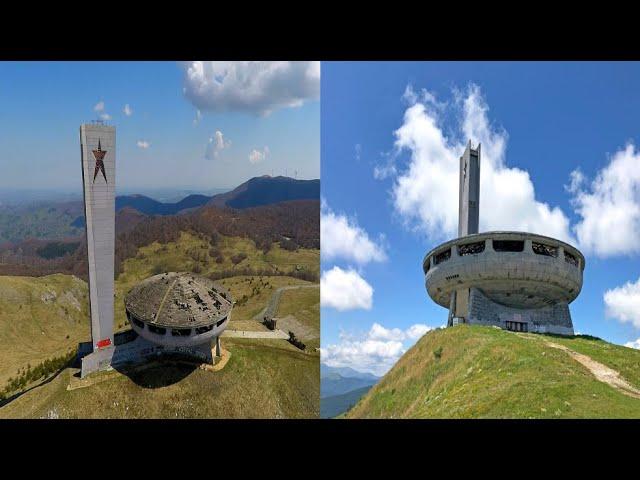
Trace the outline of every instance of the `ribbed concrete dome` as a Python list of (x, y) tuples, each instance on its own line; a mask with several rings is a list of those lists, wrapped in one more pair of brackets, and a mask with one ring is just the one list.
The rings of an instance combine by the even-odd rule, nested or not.
[(232, 299), (230, 294), (219, 284), (205, 277), (185, 272), (169, 272), (151, 277), (136, 285), (127, 295), (125, 299), (125, 306), (128, 312), (141, 321), (154, 325), (165, 327), (200, 327), (216, 323), (227, 316), (232, 307)]

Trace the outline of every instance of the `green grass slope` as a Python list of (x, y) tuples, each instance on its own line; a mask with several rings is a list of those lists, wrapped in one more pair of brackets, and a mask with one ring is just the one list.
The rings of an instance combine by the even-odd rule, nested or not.
[(37, 278), (27, 277), (0, 276), (0, 391), (10, 378), (16, 378), (19, 369), (34, 367), (39, 363), (56, 356), (63, 355), (89, 337), (90, 331), (87, 294), (88, 290), (85, 282), (71, 275), (56, 274)]
[(50, 382), (29, 391), (0, 409), (0, 418), (307, 418), (317, 418), (319, 414), (319, 373), (317, 357), (302, 352), (285, 341), (271, 340), (223, 339), (223, 347), (232, 353), (224, 369), (215, 372), (165, 363), (155, 367), (135, 370), (125, 374), (118, 372), (101, 372), (95, 375), (109, 377), (90, 386), (73, 390), (67, 390), (73, 370), (67, 369)]
[(633, 387), (640, 388), (640, 351), (615, 345), (589, 337), (562, 337), (528, 334), (517, 334), (490, 327), (461, 325), (456, 327), (431, 331), (421, 338), (367, 394), (346, 414), (345, 418), (640, 418), (640, 399), (633, 398), (596, 379), (588, 369), (576, 361), (566, 352), (549, 346), (546, 342), (561, 344), (577, 352), (589, 355), (592, 359), (618, 371)]

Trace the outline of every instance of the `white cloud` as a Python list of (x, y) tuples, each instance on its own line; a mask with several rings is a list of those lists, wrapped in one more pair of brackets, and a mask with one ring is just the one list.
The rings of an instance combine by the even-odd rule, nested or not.
[(250, 153), (248, 158), (249, 158), (250, 163), (255, 164), (265, 160), (269, 154), (269, 149), (266, 145), (262, 150), (253, 149)]
[(381, 237), (377, 243), (371, 240), (367, 232), (358, 225), (356, 219), (350, 219), (344, 215), (334, 213), (323, 200), (321, 211), (321, 253), (324, 261), (339, 258), (353, 261), (359, 264), (364, 264), (374, 261), (380, 262), (386, 260), (387, 256), (382, 245), (385, 238)]
[(111, 115), (105, 112), (105, 105), (104, 101), (99, 101), (93, 108), (96, 113), (98, 113), (99, 118), (104, 121), (109, 120), (111, 119)]
[(634, 341), (627, 342), (624, 346), (631, 348), (640, 349), (640, 338), (639, 338)]
[(394, 328), (388, 329), (377, 323), (374, 323), (368, 335), (369, 339), (373, 340), (396, 341), (401, 341), (405, 339), (405, 335), (403, 331), (398, 328)]
[(630, 323), (636, 328), (640, 329), (640, 278), (634, 283), (628, 282), (623, 285), (606, 291), (604, 295), (604, 299), (606, 310), (606, 316), (613, 318), (622, 323)]
[(330, 270), (322, 272), (320, 284), (321, 284), (321, 306), (334, 308), (340, 311), (359, 309), (371, 310), (372, 304), (373, 288), (361, 277), (359, 273), (352, 269), (344, 270), (339, 267), (335, 266)]
[(570, 173), (570, 181), (569, 185), (565, 185), (565, 190), (570, 193), (574, 194), (579, 192), (586, 178), (579, 168), (577, 168)]
[[(560, 208), (552, 208), (547, 204), (536, 200), (533, 183), (526, 171), (506, 166), (507, 132), (491, 125), (488, 119), (488, 107), (478, 87), (472, 84), (465, 92), (454, 92), (454, 104), (437, 103), (434, 95), (424, 89), (419, 95), (409, 87), (402, 98), (410, 104), (405, 113), (402, 125), (395, 132), (395, 148), (388, 161), (374, 170), (375, 177), (380, 179), (389, 177), (393, 179), (392, 198), (395, 209), (408, 226), (435, 239), (449, 238), (457, 234), (458, 208), (459, 159), (469, 139), (476, 145), (482, 143), (480, 230), (516, 230), (536, 232), (574, 243), (569, 228), (569, 221)], [(460, 117), (455, 129), (451, 132), (442, 124), (446, 113), (459, 113)], [(410, 156), (407, 166), (397, 164), (398, 155), (407, 150)]]
[(150, 147), (150, 142), (149, 142), (145, 140), (138, 140), (137, 143), (138, 148), (147, 149)]
[(231, 146), (231, 141), (225, 139), (223, 133), (218, 130), (209, 138), (205, 153), (205, 159), (211, 160), (217, 157), (221, 151)]
[(125, 104), (124, 109), (123, 107), (123, 112), (126, 116), (130, 116), (133, 114), (133, 110), (131, 108), (129, 104)]
[(607, 166), (598, 172), (595, 178), (586, 189), (582, 187), (586, 180), (583, 174), (578, 170), (571, 173), (571, 183), (568, 188), (574, 195), (572, 202), (577, 213), (581, 218), (574, 228), (581, 249), (588, 253), (593, 253), (602, 257), (640, 252), (640, 192), (640, 153), (633, 144), (627, 144), (624, 148), (616, 152), (611, 158)]
[(184, 95), (201, 111), (243, 111), (263, 115), (267, 115), (275, 109), (301, 106), (305, 101), (318, 99), (320, 94), (320, 62), (292, 61), (192, 61), (183, 64), (184, 74)]
[(362, 148), (360, 144), (356, 144), (354, 150), (355, 148), (355, 158), (358, 163), (361, 159)]
[(321, 358), (323, 363), (333, 367), (350, 367), (360, 371), (369, 372), (379, 375), (384, 375), (419, 337), (414, 332), (421, 331), (425, 333), (432, 328), (425, 325), (415, 325), (404, 331), (397, 328), (387, 328), (375, 322), (368, 332), (362, 336), (356, 337), (341, 332), (339, 343), (329, 345), (325, 348), (321, 348)]
[(433, 328), (424, 324), (413, 324), (408, 330), (407, 328), (406, 334), (407, 338), (411, 339), (416, 340), (422, 336)]

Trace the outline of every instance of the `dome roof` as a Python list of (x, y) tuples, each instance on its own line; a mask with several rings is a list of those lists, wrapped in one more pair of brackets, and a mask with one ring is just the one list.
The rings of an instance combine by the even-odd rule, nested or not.
[(233, 305), (232, 297), (222, 286), (208, 278), (186, 272), (170, 272), (149, 277), (132, 288), (125, 298), (125, 306), (128, 312), (139, 320), (155, 325), (169, 327), (198, 327), (212, 324), (227, 316)]

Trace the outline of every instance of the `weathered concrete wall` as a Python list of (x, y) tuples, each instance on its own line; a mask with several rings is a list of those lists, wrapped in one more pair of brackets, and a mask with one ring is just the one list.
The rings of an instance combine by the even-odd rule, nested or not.
[(527, 331), (538, 333), (552, 333), (572, 336), (574, 332), (569, 309), (567, 303), (558, 303), (545, 307), (534, 309), (521, 309), (508, 307), (491, 301), (479, 288), (472, 288), (470, 293), (469, 306), (469, 315), (466, 320), (468, 324), (493, 325), (506, 329), (506, 321), (527, 323)]
[[(584, 259), (578, 250), (563, 242), (543, 236), (521, 232), (487, 232), (450, 241), (432, 250), (425, 258), (425, 283), (429, 296), (437, 303), (446, 308), (450, 308), (451, 292), (474, 287), (479, 288), (495, 302), (518, 308), (539, 308), (558, 302), (570, 303), (576, 298), (582, 288), (582, 271), (584, 267)], [(493, 242), (497, 240), (523, 241), (523, 252), (495, 252)], [(531, 247), (533, 242), (554, 245), (558, 250), (557, 256), (548, 256), (535, 253)], [(459, 245), (467, 245), (471, 243), (484, 243), (484, 250), (478, 254), (459, 255), (458, 251)], [(578, 259), (578, 266), (568, 262), (564, 257), (565, 249)], [(443, 251), (450, 251), (450, 257), (435, 265), (435, 260)]]
[(83, 378), (90, 373), (101, 370), (105, 370), (109, 368), (144, 362), (164, 354), (180, 354), (196, 358), (206, 363), (213, 364), (212, 342), (191, 346), (168, 346), (160, 345), (150, 342), (142, 337), (138, 337), (131, 341), (107, 348), (98, 350), (82, 357), (82, 362), (81, 377)]
[(460, 159), (459, 211), (459, 220), (458, 237), (478, 233), (479, 229), (479, 204), (480, 182), (480, 144), (477, 150), (471, 150), (471, 142), (469, 142), (462, 157)]
[(232, 311), (229, 311), (222, 324), (218, 326), (214, 324), (212, 330), (200, 334), (196, 333), (195, 328), (192, 328), (190, 336), (173, 336), (170, 327), (163, 327), (167, 329), (164, 335), (149, 331), (149, 323), (143, 322), (145, 327), (141, 328), (132, 321), (134, 317), (129, 313), (128, 317), (132, 328), (138, 335), (155, 344), (162, 345), (166, 347), (189, 347), (201, 344), (210, 344), (213, 339), (221, 335), (225, 330), (229, 324)]
[[(81, 157), (88, 253), (91, 330), (94, 350), (98, 349), (99, 342), (106, 346), (113, 345), (114, 297), (115, 191), (115, 127), (96, 124), (85, 124), (80, 127)], [(109, 353), (99, 356), (98, 362), (106, 361)]]

